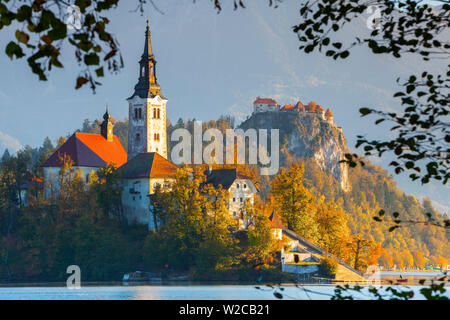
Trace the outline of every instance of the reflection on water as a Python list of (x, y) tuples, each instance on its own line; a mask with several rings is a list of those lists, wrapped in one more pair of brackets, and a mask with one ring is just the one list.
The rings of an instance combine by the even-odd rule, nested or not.
[[(158, 299), (167, 300), (259, 300), (274, 299), (273, 292), (270, 288), (262, 287), (262, 289), (256, 289), (254, 285), (182, 285), (170, 286), (156, 285), (134, 286), (125, 286), (117, 285), (115, 286), (85, 286), (80, 289), (70, 289), (63, 287), (0, 287), (0, 300), (154, 300)], [(312, 299), (317, 300), (330, 299), (334, 292), (334, 286), (330, 285), (310, 285), (299, 288), (292, 286), (285, 286), (283, 293), (286, 299)], [(419, 290), (420, 286), (408, 287), (412, 289), (416, 292), (416, 298), (420, 298)], [(364, 299), (365, 295), (355, 296), (360, 299)], [(450, 291), (447, 289), (447, 296), (450, 296)]]

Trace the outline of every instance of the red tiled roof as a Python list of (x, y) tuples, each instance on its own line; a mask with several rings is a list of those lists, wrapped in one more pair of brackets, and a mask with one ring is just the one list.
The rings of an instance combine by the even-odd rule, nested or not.
[(333, 115), (330, 110), (331, 109), (327, 109), (326, 113), (324, 114), (328, 117), (333, 117)]
[(253, 104), (257, 104), (257, 103), (273, 105), (278, 105), (278, 104), (275, 100), (268, 98), (260, 98), (258, 97), (253, 103)]
[(321, 112), (325, 112), (325, 111), (319, 104), (316, 109), (317, 111)]
[(79, 133), (75, 133), (76, 137), (83, 142), (86, 146), (92, 150), (101, 158), (108, 164), (113, 162), (117, 168), (124, 164), (127, 160), (127, 155), (117, 136), (113, 136), (113, 142), (108, 142), (101, 134)]
[(290, 111), (295, 110), (296, 106), (292, 105), (285, 105), (285, 107), (284, 105), (282, 109), (281, 107), (281, 111)]
[(123, 165), (120, 169), (122, 173), (122, 178), (158, 178), (175, 177), (178, 168), (180, 168), (154, 151), (150, 153), (140, 153), (135, 157)]
[(85, 133), (77, 132), (70, 137), (62, 146), (49, 157), (42, 166), (45, 167), (59, 167), (63, 165), (59, 156), (68, 155), (73, 162), (73, 166), (100, 167), (104, 166), (110, 163), (114, 163), (117, 168), (127, 161), (127, 155), (118, 138), (115, 135), (112, 142), (108, 142), (102, 135), (98, 134)]
[(298, 101), (296, 105), (297, 108), (302, 109), (300, 108), (305, 108), (305, 106), (300, 102), (302, 101)]

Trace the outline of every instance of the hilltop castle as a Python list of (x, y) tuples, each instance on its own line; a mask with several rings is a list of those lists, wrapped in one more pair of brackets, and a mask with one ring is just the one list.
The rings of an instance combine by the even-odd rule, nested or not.
[(329, 122), (330, 124), (334, 124), (333, 115), (329, 109), (325, 110), (319, 105), (315, 102), (311, 101), (305, 106), (299, 101), (294, 105), (287, 105), (281, 106), (274, 99), (257, 97), (253, 104), (253, 114), (257, 113), (268, 112), (297, 112), (300, 114), (305, 115), (307, 114), (316, 116), (320, 118), (325, 121)]

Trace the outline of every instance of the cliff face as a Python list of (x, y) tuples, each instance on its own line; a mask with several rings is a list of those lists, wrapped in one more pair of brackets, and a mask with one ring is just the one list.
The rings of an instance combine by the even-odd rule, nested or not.
[(293, 111), (288, 111), (284, 112), (269, 112), (255, 113), (238, 127), (246, 130), (250, 128), (261, 129), (280, 129), (280, 147), (285, 145), (290, 154), (297, 158), (313, 158), (322, 170), (332, 175), (339, 181), (341, 186), (344, 191), (350, 190), (350, 185), (348, 177), (348, 170), (346, 165), (338, 162), (343, 159), (348, 150), (342, 130), (335, 125), (332, 120), (328, 121), (319, 114), (313, 113), (301, 113)]

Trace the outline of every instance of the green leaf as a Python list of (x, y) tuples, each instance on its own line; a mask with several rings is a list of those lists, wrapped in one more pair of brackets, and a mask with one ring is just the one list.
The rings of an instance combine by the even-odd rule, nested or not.
[(392, 232), (396, 229), (400, 227), (398, 226), (394, 226), (390, 227), (388, 231), (391, 232)]
[(24, 21), (31, 18), (32, 14), (32, 11), (30, 6), (24, 5), (17, 10), (17, 20), (20, 22)]
[(24, 56), (25, 56), (23, 52), (21, 47), (17, 44), (14, 42), (12, 41), (7, 44), (5, 51), (9, 58), (13, 60), (13, 56), (16, 56), (16, 58), (20, 58)]
[(359, 111), (363, 117), (364, 116), (369, 114), (373, 111), (371, 109), (367, 108), (360, 108)]
[(86, 55), (85, 54), (84, 60), (85, 64), (89, 66), (90, 65), (98, 65), (100, 61), (100, 60), (99, 56), (95, 53), (91, 53)]
[(282, 294), (278, 292), (275, 292), (273, 293), (275, 297), (279, 299), (283, 299), (283, 295)]
[(97, 77), (102, 77), (104, 76), (104, 72), (103, 67), (101, 67), (95, 70)]
[(348, 57), (349, 56), (349, 52), (350, 51), (346, 50), (344, 51), (340, 54), (340, 56), (343, 60), (344, 59)]

